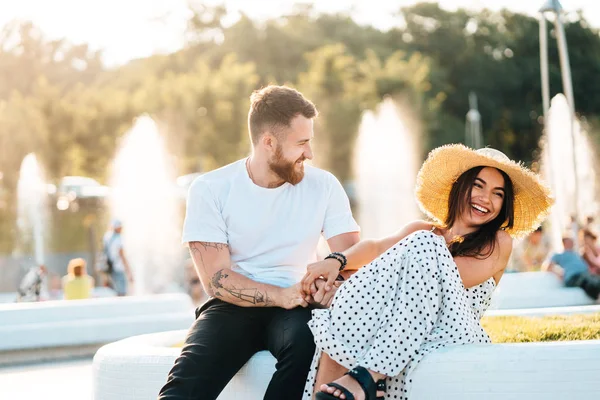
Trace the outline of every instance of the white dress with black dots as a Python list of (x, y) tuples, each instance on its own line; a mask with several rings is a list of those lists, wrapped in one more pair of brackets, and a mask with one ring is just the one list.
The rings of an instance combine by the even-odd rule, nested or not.
[(313, 311), (309, 326), (313, 333), (317, 348), (308, 377), (303, 399), (311, 399), (319, 360), (323, 351), (341, 365), (347, 368), (362, 366), (388, 376), (386, 399), (408, 399), (410, 393), (411, 373), (425, 355), (438, 348), (450, 345), (473, 343), (490, 343), (489, 338), (480, 325), (480, 319), (489, 305), (495, 285), (492, 278), (477, 286), (467, 289), (463, 285), (456, 266), (442, 236), (424, 230), (415, 232), (403, 239), (374, 261), (357, 272), (340, 287), (330, 308)]

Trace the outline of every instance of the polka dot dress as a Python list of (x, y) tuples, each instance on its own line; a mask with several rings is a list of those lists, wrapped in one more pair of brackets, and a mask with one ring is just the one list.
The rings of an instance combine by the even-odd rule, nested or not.
[(319, 360), (323, 351), (340, 364), (347, 368), (362, 366), (388, 376), (386, 399), (409, 399), (411, 373), (425, 355), (432, 351), (448, 345), (475, 343), (489, 343), (489, 338), (480, 325), (479, 321), (488, 306), (495, 286), (492, 278), (476, 287), (465, 289), (443, 237), (428, 231), (417, 231), (400, 241), (377, 259), (354, 274), (338, 291), (330, 308), (322, 310), (314, 310), (309, 326), (313, 333), (317, 348), (308, 377), (303, 399), (311, 399)]

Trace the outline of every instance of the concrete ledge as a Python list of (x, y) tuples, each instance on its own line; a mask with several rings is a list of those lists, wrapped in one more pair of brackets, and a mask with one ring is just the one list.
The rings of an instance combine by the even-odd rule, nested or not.
[[(91, 297), (92, 299), (97, 298), (116, 297), (117, 295), (113, 289), (105, 287), (94, 287), (92, 290)], [(19, 293), (15, 292), (0, 292), (0, 303), (16, 303), (17, 298)], [(60, 299), (54, 299), (58, 300), (62, 299), (62, 290), (60, 293)], [(54, 301), (52, 300), (42, 300), (45, 301)]]
[(168, 330), (188, 328), (194, 321), (193, 306), (190, 297), (184, 294), (169, 294), (163, 295), (133, 297), (121, 297), (72, 301), (54, 301), (33, 303), (0, 304), (0, 359), (5, 352), (24, 351), (61, 347), (68, 348), (75, 348), (79, 346), (100, 345), (131, 336)]
[(585, 314), (600, 313), (600, 305), (589, 305), (585, 306), (554, 307), (540, 308), (519, 309), (509, 310), (488, 310), (484, 315), (490, 317), (501, 316), (513, 316), (532, 317), (555, 316), (561, 316), (577, 314)]
[[(411, 398), (420, 399), (511, 399), (554, 400), (570, 398), (585, 399), (597, 399), (600, 392), (600, 341), (579, 341), (573, 342), (530, 343), (454, 346), (429, 354), (414, 372)], [(167, 375), (180, 351), (172, 346), (185, 340), (186, 330), (132, 337), (103, 347), (94, 356), (94, 400), (143, 400), (155, 398), (166, 381)], [(275, 359), (267, 352), (259, 352), (237, 374), (219, 397), (219, 400), (246, 399), (261, 399), (275, 369)]]
[(583, 290), (579, 288), (570, 288), (564, 287), (560, 279), (553, 274), (548, 272), (526, 272), (524, 273), (508, 273), (503, 276), (498, 286), (493, 295), (490, 309), (516, 309), (571, 306), (590, 305), (595, 304), (595, 301), (587, 296)]
[(418, 366), (413, 375), (413, 386), (410, 397), (416, 399), (426, 399), (443, 398), (447, 400), (479, 399), (494, 400), (521, 399), (536, 400), (557, 399), (597, 399), (600, 393), (600, 362), (600, 340), (589, 341), (502, 344), (457, 346), (440, 350), (431, 354)]
[[(160, 389), (166, 382), (167, 376), (181, 350), (173, 346), (184, 341), (187, 330), (180, 330), (139, 336), (130, 338), (104, 346), (95, 354), (93, 363), (94, 383), (93, 391), (95, 400), (144, 400), (156, 398)], [(235, 376), (220, 395), (218, 400), (239, 399), (261, 399), (275, 370), (275, 360), (269, 352), (264, 351), (256, 354)]]
[(36, 364), (41, 362), (67, 360), (71, 360), (81, 358), (91, 358), (105, 343), (100, 344), (95, 344), (76, 346), (69, 346), (46, 348), (42, 348), (26, 350), (19, 350), (7, 351), (0, 353), (0, 367), (8, 366), (13, 367), (17, 365), (32, 364)]

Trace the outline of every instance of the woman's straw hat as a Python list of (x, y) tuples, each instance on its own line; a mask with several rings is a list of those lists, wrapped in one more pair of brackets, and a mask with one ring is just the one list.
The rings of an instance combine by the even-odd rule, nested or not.
[(503, 153), (493, 148), (485, 148), (474, 150), (460, 144), (452, 144), (439, 147), (430, 152), (427, 159), (422, 166), (417, 176), (416, 191), (416, 200), (422, 211), (436, 222), (442, 225), (445, 221), (448, 213), (448, 201), (452, 185), (461, 174), (472, 168), (479, 166), (493, 167), (503, 171), (509, 176), (513, 184), (515, 197), (514, 204), (514, 227), (506, 230), (512, 237), (521, 237), (537, 228), (547, 215), (553, 202), (549, 188), (541, 181), (537, 175), (519, 163), (511, 160)]

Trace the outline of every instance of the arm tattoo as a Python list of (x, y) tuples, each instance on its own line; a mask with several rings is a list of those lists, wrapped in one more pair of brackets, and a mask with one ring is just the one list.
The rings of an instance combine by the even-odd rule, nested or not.
[(202, 254), (201, 249), (206, 250), (210, 248), (214, 248), (218, 251), (225, 249), (229, 249), (227, 244), (208, 242), (189, 242), (189, 249), (192, 256), (195, 254), (199, 254), (202, 261)]
[[(223, 291), (238, 299), (259, 306), (270, 306), (274, 304), (273, 300), (269, 295), (267, 291), (262, 292), (256, 288), (242, 289), (238, 289), (230, 285), (226, 285), (226, 280), (229, 276), (226, 269), (221, 269), (214, 274), (207, 284), (215, 297), (223, 298)], [(207, 274), (207, 269), (203, 258), (202, 251), (211, 248), (219, 251), (228, 250), (228, 245), (220, 243), (208, 242), (189, 242), (189, 250), (193, 259), (200, 263), (199, 267), (203, 269), (204, 274)], [(197, 258), (193, 258), (197, 255)]]
[(198, 248), (198, 246), (201, 246), (205, 251), (209, 248), (213, 248), (219, 251), (229, 248), (227, 244), (210, 242), (193, 242), (191, 243), (197, 245), (194, 247)]
[[(273, 305), (273, 301), (266, 291), (262, 292), (256, 288), (238, 289), (232, 286), (225, 286), (223, 281), (229, 276), (224, 270), (218, 270), (213, 276), (211, 280), (211, 285), (216, 289), (221, 289), (234, 297), (246, 302), (259, 306), (269, 306)], [(215, 297), (224, 297), (221, 293), (215, 290)]]
[[(216, 249), (217, 251), (228, 250), (228, 245), (220, 243), (208, 242), (200, 242), (196, 241), (189, 243), (189, 250), (193, 260), (194, 260), (195, 255), (198, 255), (204, 274), (207, 274), (206, 266), (204, 262), (201, 250), (206, 250), (210, 248)], [(212, 285), (210, 281), (208, 282), (209, 290), (212, 290)]]

